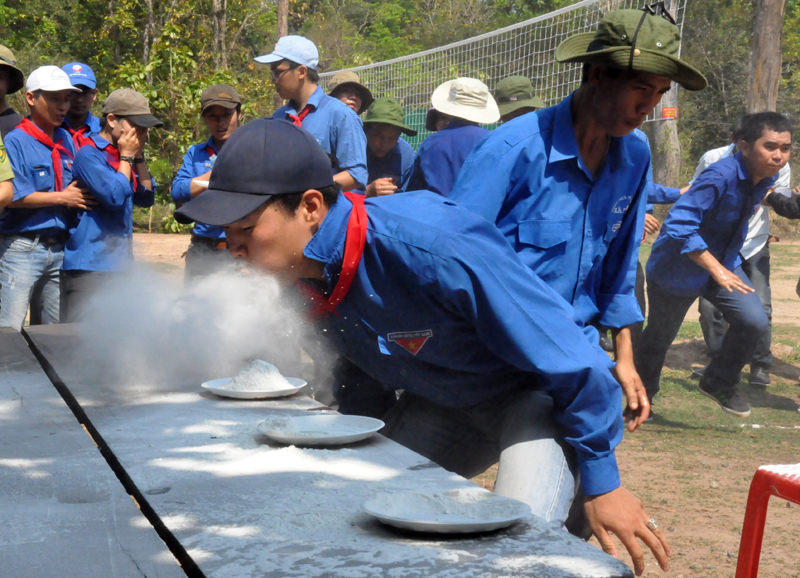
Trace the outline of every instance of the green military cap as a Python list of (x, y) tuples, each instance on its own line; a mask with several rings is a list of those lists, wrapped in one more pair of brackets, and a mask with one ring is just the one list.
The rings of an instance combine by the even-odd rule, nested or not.
[(496, 86), (495, 91), (495, 97), (501, 116), (504, 116), (516, 110), (524, 107), (545, 108), (545, 104), (542, 99), (534, 94), (533, 88), (531, 82), (528, 78), (521, 76), (511, 76), (501, 80)]
[(0, 44), (0, 66), (4, 66), (10, 69), (11, 77), (11, 84), (7, 90), (7, 94), (11, 94), (20, 90), (24, 85), (24, 77), (22, 71), (17, 66), (16, 58), (10, 49)]
[(579, 62), (600, 64), (619, 69), (628, 70), (666, 77), (676, 82), (688, 90), (700, 90), (708, 86), (705, 77), (693, 67), (679, 59), (680, 30), (662, 9), (662, 14), (656, 15), (653, 9), (647, 7), (642, 10), (620, 10), (609, 13), (600, 21), (596, 31), (574, 35), (561, 43), (556, 50), (556, 60), (565, 63)]
[(417, 136), (417, 131), (409, 127), (404, 124), (404, 112), (402, 106), (396, 99), (387, 97), (375, 99), (368, 109), (363, 121), (364, 124), (371, 123), (383, 123), (399, 127), (402, 132), (409, 136)]

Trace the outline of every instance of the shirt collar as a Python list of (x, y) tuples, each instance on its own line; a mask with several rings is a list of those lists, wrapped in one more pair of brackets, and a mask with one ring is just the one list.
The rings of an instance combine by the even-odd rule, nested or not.
[(91, 133), (87, 136), (96, 144), (97, 148), (101, 150), (106, 148), (108, 146), (112, 144), (104, 138), (99, 135), (99, 133)]
[(318, 230), (306, 246), (303, 254), (308, 258), (325, 263), (325, 274), (328, 279), (339, 270), (343, 256), (349, 218), (353, 207), (352, 202), (341, 193), (335, 204), (330, 208)]
[(72, 127), (69, 123), (66, 118), (65, 118), (61, 125), (64, 129), (69, 128), (73, 130), (80, 130), (85, 126), (89, 126), (91, 130), (90, 122), (92, 118), (91, 113), (88, 113), (85, 122), (78, 127)]
[[(326, 95), (318, 85), (307, 102), (306, 106), (310, 105), (315, 110), (317, 110), (322, 100)], [(287, 110), (287, 114), (292, 114), (296, 115), (300, 112), (296, 108), (296, 104), (294, 101), (290, 101), (289, 106)]]
[(206, 145), (211, 147), (214, 150), (216, 154), (219, 154), (219, 150), (215, 144), (213, 137), (209, 137), (208, 142), (207, 140)]

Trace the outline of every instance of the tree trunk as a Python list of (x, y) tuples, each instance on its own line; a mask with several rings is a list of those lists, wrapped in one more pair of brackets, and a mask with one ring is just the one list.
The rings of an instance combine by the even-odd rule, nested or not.
[[(662, 111), (662, 119), (649, 124), (654, 124), (650, 132), (653, 144), (652, 153), (653, 179), (655, 183), (667, 186), (681, 186), (680, 180), (680, 161), (681, 153), (677, 123), (677, 85), (673, 83), (671, 90), (663, 96), (661, 103)], [(666, 0), (665, 7), (672, 16), (678, 18), (678, 8), (676, 0)], [(666, 114), (673, 111), (675, 114)]]
[[(143, 63), (146, 67), (149, 64), (152, 46), (155, 34), (155, 21), (153, 0), (145, 0), (147, 12), (143, 38)], [(152, 73), (148, 72), (146, 78), (148, 85), (152, 85), (153, 83)]]
[[(277, 24), (277, 37), (280, 38), (288, 35), (288, 0), (276, 0)], [(274, 98), (274, 102), (276, 109), (281, 107), (283, 104), (283, 100), (276, 91)]]
[(781, 56), (782, 26), (786, 0), (756, 0), (754, 8), (753, 31), (750, 54), (750, 76), (747, 94), (747, 108), (749, 113), (776, 110), (782, 62)]
[(218, 68), (227, 69), (228, 65), (227, 60), (226, 32), (227, 28), (227, 0), (213, 0), (212, 4), (213, 14), (212, 26), (214, 36), (215, 62)]
[[(114, 47), (113, 51), (114, 55), (114, 60), (117, 65), (122, 63), (120, 39), (119, 38), (119, 26), (113, 23), (110, 30), (110, 36), (114, 43)], [(115, 0), (109, 0), (108, 8), (110, 19), (113, 20), (115, 14), (116, 2)]]

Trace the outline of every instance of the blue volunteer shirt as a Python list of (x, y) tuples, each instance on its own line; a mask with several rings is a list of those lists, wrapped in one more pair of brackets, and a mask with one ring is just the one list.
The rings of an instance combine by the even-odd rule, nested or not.
[(638, 130), (624, 137), (611, 139), (606, 159), (597, 177), (592, 176), (580, 157), (572, 120), (570, 95), (557, 106), (527, 114), (501, 126), (482, 142), (465, 163), (450, 198), (496, 224), (523, 262), (575, 308), (578, 320), (585, 324), (595, 323), (614, 328), (625, 327), (643, 320), (634, 292), (638, 251), (644, 226), (650, 153), (646, 136)]
[[(188, 203), (192, 198), (190, 192), (190, 184), (191, 180), (206, 173), (212, 169), (218, 151), (212, 136), (204, 143), (192, 145), (185, 154), (182, 165), (172, 183), (171, 196), (178, 203)], [(196, 223), (191, 232), (195, 235), (215, 239), (225, 239), (224, 228), (204, 224)], [(208, 146), (214, 151), (214, 155), (209, 154)]]
[(430, 190), (447, 197), (451, 196), (452, 189), (466, 160), (475, 147), (491, 132), (487, 129), (480, 127), (458, 118), (453, 118), (446, 128), (430, 135), (419, 148), (415, 159), (413, 172), (407, 186), (407, 190)]
[(652, 213), (656, 204), (674, 204), (681, 196), (679, 188), (667, 187), (662, 185), (654, 184), (652, 176), (652, 165), (648, 171), (647, 200), (646, 213)]
[(375, 157), (370, 150), (367, 150), (368, 184), (377, 179), (391, 176), (397, 179), (396, 184), (399, 190), (404, 190), (412, 173), (415, 157), (415, 153), (412, 147), (401, 137), (391, 151), (382, 157)]
[[(10, 132), (5, 139), (6, 149), (14, 171), (14, 202), (22, 199), (35, 192), (53, 192), (55, 188), (55, 177), (50, 149), (18, 128)], [(44, 235), (57, 235), (68, 231), (70, 222), (76, 213), (63, 205), (31, 209), (23, 209), (7, 208), (0, 219), (0, 232), (6, 235), (26, 232)], [(73, 159), (62, 153), (61, 157), (62, 171), (62, 184), (65, 189), (73, 180), (72, 168)], [(52, 142), (59, 142), (75, 155), (75, 148), (72, 139), (68, 132), (61, 128), (55, 128)]]
[[(576, 449), (584, 491), (591, 495), (609, 492), (620, 485), (614, 450), (622, 437), (621, 390), (609, 371), (610, 359), (599, 347), (592, 346), (574, 321), (572, 308), (522, 264), (495, 226), (429, 190), (365, 200), (369, 222), (365, 249), (352, 286), (335, 313), (322, 322), (337, 351), (390, 390), (402, 389), (448, 407), (466, 407), (488, 400), (515, 387), (531, 387), (544, 391), (554, 399), (554, 416), (565, 439)], [(324, 272), (329, 290), (336, 284), (340, 271), (352, 202), (341, 195), (304, 251), (306, 257), (325, 263)]]
[[(327, 153), (335, 156), (339, 165), (339, 171), (348, 171), (353, 178), (364, 187), (368, 177), (366, 154), (367, 144), (361, 121), (356, 113), (342, 102), (325, 94), (318, 86), (306, 104), (313, 109), (302, 121), (302, 128), (309, 132)], [(289, 114), (297, 116), (299, 112), (295, 109), (295, 104), (291, 101), (273, 113), (273, 118), (291, 121)]]
[(66, 244), (62, 270), (100, 271), (123, 271), (133, 259), (132, 250), (133, 205), (148, 207), (153, 205), (156, 191), (148, 189), (139, 183), (136, 192), (133, 191), (131, 182), (109, 164), (105, 150), (101, 150), (110, 143), (95, 133), (90, 136), (98, 148), (87, 145), (78, 150), (73, 167), (74, 175), (80, 187), (85, 188), (99, 203), (90, 211), (82, 211), (70, 232), (70, 237)]
[(653, 246), (646, 268), (648, 281), (673, 294), (686, 297), (703, 295), (711, 274), (689, 258), (688, 253), (707, 250), (725, 267), (732, 271), (741, 264), (740, 252), (747, 234), (749, 219), (759, 207), (769, 188), (774, 184), (776, 177), (764, 179), (756, 185), (752, 183), (741, 153), (737, 153), (711, 165), (695, 180), (691, 187), (672, 207), (664, 222), (659, 236)]

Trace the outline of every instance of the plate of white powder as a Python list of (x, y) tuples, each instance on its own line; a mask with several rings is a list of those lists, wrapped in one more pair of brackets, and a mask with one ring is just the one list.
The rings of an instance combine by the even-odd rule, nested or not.
[(340, 445), (357, 442), (369, 437), (384, 427), (385, 423), (378, 419), (362, 416), (331, 414), (319, 414), (304, 416), (290, 416), (275, 420), (268, 420), (259, 424), (258, 431), (269, 438), (284, 444), (306, 446), (325, 446)]
[(219, 396), (241, 399), (261, 399), (287, 396), (295, 393), (308, 383), (298, 378), (284, 377), (275, 366), (262, 360), (255, 360), (249, 364), (233, 378), (224, 378), (212, 380), (204, 383), (200, 386)]
[(492, 531), (509, 526), (531, 514), (530, 506), (520, 501), (502, 496), (477, 487), (437, 492), (389, 492), (375, 495), (363, 505), (363, 510), (385, 524), (400, 528), (419, 532), (442, 533), (472, 533)]

